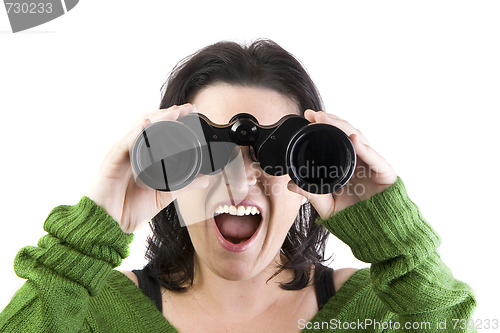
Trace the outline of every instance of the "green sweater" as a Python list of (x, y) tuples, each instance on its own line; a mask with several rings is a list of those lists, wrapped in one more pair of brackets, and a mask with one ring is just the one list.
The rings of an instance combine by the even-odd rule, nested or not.
[[(466, 325), (476, 305), (474, 294), (468, 285), (454, 279), (450, 271), (441, 260), (436, 250), (440, 242), (439, 238), (424, 219), (416, 206), (408, 197), (403, 182), (399, 178), (395, 184), (369, 199), (349, 207), (327, 220), (317, 220), (333, 234), (350, 246), (355, 256), (364, 262), (371, 263), (371, 267), (357, 271), (324, 306), (310, 322), (298, 321), (297, 328), (307, 332), (389, 332), (402, 331), (449, 332), (476, 331)], [(14, 267), (17, 275), (27, 280), (0, 315), (0, 332), (176, 332), (151, 301), (121, 272), (114, 270), (128, 254), (133, 235), (124, 233), (116, 222), (100, 207), (84, 196), (75, 206), (58, 206), (50, 213), (44, 225), (47, 234), (39, 240), (38, 247), (23, 247), (16, 257)], [(417, 330), (405, 329), (406, 325), (413, 326)]]

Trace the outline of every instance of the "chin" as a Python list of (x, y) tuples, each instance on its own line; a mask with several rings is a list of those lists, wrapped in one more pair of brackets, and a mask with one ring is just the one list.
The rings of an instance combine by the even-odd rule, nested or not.
[[(266, 268), (272, 262), (273, 258), (268, 259), (263, 257), (262, 248), (263, 244), (258, 240), (254, 243), (252, 247), (243, 252), (231, 252), (224, 249), (216, 240), (205, 245), (205, 252), (196, 251), (196, 258), (198, 265), (202, 265), (214, 275), (228, 281), (241, 281), (250, 280), (263, 272)], [(206, 257), (200, 253), (211, 254)]]

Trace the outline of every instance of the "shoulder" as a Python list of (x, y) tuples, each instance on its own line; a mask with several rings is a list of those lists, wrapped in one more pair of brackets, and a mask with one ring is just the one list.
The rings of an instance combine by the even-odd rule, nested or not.
[[(332, 271), (334, 282), (336, 292), (337, 291), (344, 285), (346, 281), (348, 281), (357, 271), (358, 273), (358, 269), (352, 268), (343, 268), (341, 269), (336, 269)], [(123, 270), (119, 270), (119, 272), (126, 276), (129, 279), (137, 286), (138, 286), (138, 280), (136, 275), (131, 271)]]
[(133, 282), (134, 282), (137, 287), (138, 285), (138, 280), (136, 275), (131, 271), (123, 270), (119, 270), (119, 272), (126, 276), (128, 278)]
[(343, 268), (341, 269), (336, 269), (332, 272), (334, 281), (335, 290), (338, 291), (345, 283), (348, 280), (358, 271), (358, 269), (352, 268)]
[(360, 316), (378, 318), (377, 320), (392, 319), (392, 315), (387, 307), (377, 295), (374, 291), (371, 280), (370, 267), (360, 269), (348, 268), (339, 269), (334, 271), (334, 278), (335, 288), (338, 292), (326, 303), (321, 311), (325, 318), (329, 318), (340, 319), (339, 314), (342, 314), (342, 321), (349, 322), (355, 322)]

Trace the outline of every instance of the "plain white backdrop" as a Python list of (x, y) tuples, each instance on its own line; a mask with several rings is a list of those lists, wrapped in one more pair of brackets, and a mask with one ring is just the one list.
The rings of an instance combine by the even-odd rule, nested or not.
[[(43, 234), (43, 222), (52, 208), (61, 204), (75, 204), (86, 192), (107, 150), (140, 114), (157, 109), (160, 99), (160, 88), (171, 68), (184, 57), (209, 44), (222, 40), (248, 42), (260, 37), (272, 38), (302, 61), (320, 90), (328, 112), (344, 118), (363, 132), (371, 143), (395, 168), (406, 184), (410, 196), (443, 239), (439, 252), (456, 277), (469, 283), (476, 292), (478, 306), (475, 316), (477, 320), (500, 319), (498, 308), (497, 256), (499, 252), (499, 162), (500, 60), (500, 3), (496, 1), (308, 1), (177, 1), (82, 1), (72, 11), (56, 20), (22, 33), (11, 34), (6, 13), (0, 8), (0, 174), (1, 268), (0, 309), (6, 306), (14, 293), (25, 282), (13, 272), (13, 260), (18, 250), (25, 245), (34, 245)], [(334, 254), (333, 268), (368, 266), (355, 260), (347, 247), (333, 236), (327, 249)], [(145, 238), (150, 230), (147, 226), (137, 234), (130, 255), (122, 264), (123, 269), (141, 268), (144, 263)]]

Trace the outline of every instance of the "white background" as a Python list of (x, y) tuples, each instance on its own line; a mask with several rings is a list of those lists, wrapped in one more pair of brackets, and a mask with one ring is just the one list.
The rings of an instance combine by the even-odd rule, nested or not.
[[(496, 1), (347, 1), (341, 3), (328, 1), (254, 1), (250, 2), (184, 1), (82, 1), (72, 11), (56, 20), (22, 33), (11, 34), (6, 12), (0, 9), (0, 174), (1, 268), (0, 310), (24, 282), (13, 272), (13, 259), (21, 246), (34, 245), (43, 234), (42, 225), (48, 213), (55, 205), (76, 203), (85, 193), (107, 149), (143, 113), (156, 109), (159, 103), (161, 86), (170, 70), (180, 59), (207, 45), (220, 40), (247, 42), (259, 37), (271, 38), (300, 59), (308, 70), (323, 96), (327, 111), (346, 119), (365, 134), (372, 144), (395, 168), (403, 179), (412, 198), (444, 240), (439, 252), (456, 277), (469, 283), (475, 290), (479, 304), (475, 319), (499, 319), (497, 266), (499, 249), (498, 143), (500, 100), (500, 4)], [(353, 258), (348, 248), (336, 239), (331, 239), (328, 250), (335, 253), (334, 268), (367, 266)], [(146, 228), (136, 234), (131, 256), (123, 262), (122, 269), (142, 268)]]

